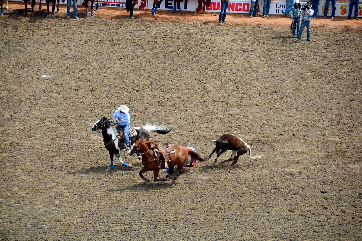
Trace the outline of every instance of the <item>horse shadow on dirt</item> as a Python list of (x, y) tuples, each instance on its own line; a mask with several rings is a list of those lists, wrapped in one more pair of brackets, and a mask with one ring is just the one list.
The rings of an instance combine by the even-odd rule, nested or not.
[(201, 170), (207, 172), (214, 171), (212, 170), (227, 169), (231, 169), (229, 168), (247, 170), (256, 165), (255, 164), (254, 162), (248, 161), (239, 160), (235, 165), (231, 165), (232, 161), (228, 161), (227, 159), (225, 160), (219, 160), (215, 163), (216, 162), (212, 161), (207, 165), (200, 167)]
[(155, 182), (155, 181), (146, 182), (142, 182), (136, 183), (132, 185), (123, 188), (115, 189), (111, 189), (107, 191), (114, 192), (123, 192), (125, 191), (140, 192), (160, 190), (165, 190), (171, 188), (173, 188), (177, 183), (177, 181), (175, 182), (171, 180), (167, 180), (169, 181), (159, 181)]
[(99, 166), (87, 168), (84, 168), (80, 170), (72, 172), (68, 172), (68, 174), (113, 174), (120, 171), (125, 172), (130, 171), (134, 171), (133, 168), (127, 168), (121, 165), (114, 165), (114, 169), (110, 171), (108, 171), (107, 166)]

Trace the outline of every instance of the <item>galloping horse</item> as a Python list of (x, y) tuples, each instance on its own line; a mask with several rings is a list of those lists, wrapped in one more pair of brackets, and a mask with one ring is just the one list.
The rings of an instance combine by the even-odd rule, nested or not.
[(110, 165), (107, 170), (112, 170), (114, 167), (114, 163), (113, 158), (115, 154), (124, 167), (132, 168), (132, 165), (127, 163), (123, 162), (120, 152), (121, 148), (120, 147), (119, 139), (117, 136), (117, 132), (110, 124), (109, 120), (105, 117), (103, 117), (103, 118), (99, 120), (93, 125), (92, 130), (93, 131), (100, 129), (102, 132), (105, 147), (108, 151), (110, 156)]
[(153, 171), (154, 175), (154, 181), (163, 181), (167, 180), (166, 178), (160, 179), (158, 179), (158, 177), (160, 169), (165, 167), (164, 163), (161, 162), (164, 161), (158, 157), (160, 156), (156, 155), (156, 154), (154, 150), (156, 146), (155, 142), (151, 142), (140, 139), (134, 144), (129, 152), (129, 155), (132, 155), (137, 152), (141, 154), (143, 167), (140, 171), (139, 174), (142, 179), (147, 182), (151, 181), (142, 174), (148, 171)]
[(199, 154), (191, 149), (180, 145), (164, 144), (163, 146), (159, 147), (158, 146), (159, 152), (160, 152), (168, 165), (168, 174), (170, 174), (166, 177), (169, 179), (173, 173), (174, 171), (174, 167), (177, 166), (179, 171), (175, 176), (173, 179), (174, 182), (184, 171), (184, 166), (187, 165), (188, 159), (189, 156), (201, 162), (209, 160), (207, 159), (201, 158)]
[(158, 179), (159, 171), (161, 168), (165, 168), (165, 164), (168, 163), (168, 174), (167, 179), (171, 178), (172, 173), (173, 175), (174, 167), (177, 166), (179, 171), (173, 179), (174, 182), (184, 171), (184, 167), (187, 163), (189, 155), (199, 161), (207, 161), (207, 159), (202, 159), (198, 153), (188, 148), (178, 145), (166, 144), (160, 147), (157, 143), (151, 142), (146, 142), (143, 140), (138, 140), (133, 146), (133, 148), (129, 152), (130, 156), (137, 151), (141, 153), (142, 159), (142, 163), (144, 166), (139, 173), (140, 177), (147, 182), (150, 181), (142, 175), (149, 170), (154, 172), (154, 181), (164, 180), (166, 179)]

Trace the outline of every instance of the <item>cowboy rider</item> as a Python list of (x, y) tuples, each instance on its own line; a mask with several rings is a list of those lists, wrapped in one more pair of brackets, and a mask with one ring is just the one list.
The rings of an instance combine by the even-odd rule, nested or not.
[(130, 119), (129, 108), (125, 105), (121, 105), (115, 111), (113, 115), (113, 120), (117, 125), (117, 127), (116, 127), (118, 131), (123, 129), (123, 135), (125, 140), (126, 148), (126, 149), (130, 149), (130, 139), (129, 135), (130, 127)]

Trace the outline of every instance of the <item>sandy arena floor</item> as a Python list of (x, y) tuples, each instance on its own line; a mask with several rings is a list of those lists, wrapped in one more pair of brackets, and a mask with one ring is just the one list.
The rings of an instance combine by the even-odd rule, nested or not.
[[(360, 240), (362, 231), (362, 96), (362, 27), (362, 20), (320, 19), (312, 21), (312, 42), (298, 42), (290, 36), (290, 19), (279, 16), (249, 18), (245, 15), (229, 14), (225, 24), (217, 24), (217, 13), (198, 14), (187, 12), (177, 16), (161, 10), (155, 19), (149, 11), (135, 11), (135, 19), (129, 19), (124, 9), (100, 9), (93, 18), (84, 16), (84, 8), (80, 8), (80, 19), (66, 19), (64, 6), (52, 19), (37, 10), (34, 17), (20, 15), (23, 5), (10, 3), (10, 7), (0, 19), (1, 107), (1, 185), (0, 240), (349, 240)], [(172, 131), (165, 135), (151, 133), (153, 141), (194, 147), (204, 157), (214, 149), (213, 141), (224, 133), (234, 133), (250, 144), (253, 156), (261, 156), (254, 160), (244, 155), (235, 166), (223, 162), (231, 153), (223, 154), (215, 164), (213, 158), (190, 168), (176, 181), (144, 183), (138, 175), (141, 165), (137, 158), (121, 154), (135, 168), (127, 170), (118, 163), (113, 173), (105, 172), (110, 160), (99, 132), (91, 132), (92, 125), (103, 116), (110, 118), (114, 109), (122, 103), (130, 107), (133, 127), (151, 124), (172, 127)]]

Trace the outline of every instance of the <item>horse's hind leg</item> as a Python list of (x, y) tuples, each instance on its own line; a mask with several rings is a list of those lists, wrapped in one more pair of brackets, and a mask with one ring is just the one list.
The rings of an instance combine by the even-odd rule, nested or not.
[(176, 180), (184, 171), (184, 169), (182, 165), (177, 165), (179, 170), (179, 171), (175, 177), (174, 176), (173, 181), (177, 181)]
[(139, 175), (145, 182), (149, 182), (150, 180), (148, 178), (144, 177), (143, 173), (147, 172), (149, 170), (145, 167), (144, 167), (140, 170)]

